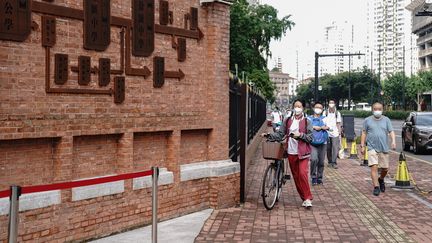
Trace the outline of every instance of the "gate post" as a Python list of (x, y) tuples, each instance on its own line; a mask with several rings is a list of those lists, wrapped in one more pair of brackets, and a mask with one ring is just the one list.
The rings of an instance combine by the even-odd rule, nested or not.
[(16, 243), (17, 241), (18, 232), (19, 214), (19, 198), (21, 194), (21, 187), (20, 187), (16, 185), (12, 185), (10, 188), (11, 193), (10, 198), (9, 219), (8, 239), (8, 243)]
[(243, 203), (245, 202), (245, 187), (246, 181), (245, 183), (246, 158), (247, 134), (247, 85), (243, 83), (240, 87), (241, 96), (240, 105), (240, 202)]

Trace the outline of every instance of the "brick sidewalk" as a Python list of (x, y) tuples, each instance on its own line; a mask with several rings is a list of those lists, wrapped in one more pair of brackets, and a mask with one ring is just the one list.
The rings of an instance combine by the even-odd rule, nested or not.
[[(242, 207), (219, 210), (215, 210), (204, 226), (195, 242), (432, 242), (432, 196), (423, 196), (416, 191), (398, 191), (389, 188), (393, 182), (390, 175), (388, 180), (387, 191), (378, 197), (372, 196), (372, 187), (368, 168), (359, 166), (360, 161), (350, 160), (339, 161), (339, 170), (325, 168), (325, 178), (324, 185), (311, 187), (314, 198), (312, 210), (307, 210), (301, 207), (301, 201), (295, 189), (293, 181), (288, 182), (283, 188), (281, 199), (272, 211), (267, 211), (263, 205), (259, 190), (263, 173), (268, 162), (261, 158), (261, 151), (258, 150), (252, 163), (247, 170), (247, 201)], [(408, 163), (412, 173), (419, 183), (426, 188), (432, 188), (430, 177), (432, 173), (432, 165), (418, 161), (413, 161), (409, 159)], [(391, 175), (395, 175), (398, 154), (391, 154)]]

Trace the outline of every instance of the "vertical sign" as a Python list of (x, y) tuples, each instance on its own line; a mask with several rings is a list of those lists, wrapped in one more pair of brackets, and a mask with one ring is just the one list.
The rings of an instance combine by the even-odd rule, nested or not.
[(159, 15), (160, 25), (168, 25), (169, 21), (169, 5), (168, 1), (164, 0), (160, 0), (159, 5)]
[(62, 85), (66, 83), (68, 79), (68, 55), (66, 54), (55, 54), (55, 64), (54, 79), (54, 83), (58, 85)]
[(110, 6), (110, 0), (83, 0), (84, 10), (84, 48), (89, 50), (104, 51), (109, 46), (110, 42), (110, 27), (111, 23)]
[(156, 88), (161, 88), (164, 84), (165, 75), (165, 71), (164, 58), (162, 57), (154, 57), (153, 72), (153, 87)]
[(0, 0), (0, 39), (3, 40), (21, 41), (25, 41), (29, 35), (31, 31), (31, 0)]
[(81, 85), (87, 85), (90, 83), (91, 79), (91, 58), (88, 56), (79, 56), (78, 61), (78, 66), (79, 70), (78, 75), (78, 83)]
[(190, 13), (191, 17), (190, 24), (190, 30), (197, 30), (198, 28), (198, 10), (197, 8), (191, 7), (191, 11)]
[(98, 73), (99, 79), (99, 86), (107, 86), (110, 82), (110, 74), (111, 70), (110, 63), (110, 59), (108, 58), (100, 58), (99, 61), (99, 75)]
[(178, 61), (180, 62), (184, 62), (186, 59), (186, 39), (184, 38), (178, 38), (177, 42), (178, 46), (177, 47)]
[(47, 47), (52, 47), (55, 45), (56, 41), (56, 21), (55, 17), (51, 16), (42, 16), (42, 46)]
[(155, 5), (155, 0), (133, 0), (132, 5), (133, 31), (133, 43), (132, 54), (135, 56), (148, 57), (153, 53), (154, 49), (154, 40), (155, 32), (154, 27)]
[(118, 76), (114, 78), (114, 102), (117, 104), (123, 103), (125, 99), (125, 77), (121, 76)]

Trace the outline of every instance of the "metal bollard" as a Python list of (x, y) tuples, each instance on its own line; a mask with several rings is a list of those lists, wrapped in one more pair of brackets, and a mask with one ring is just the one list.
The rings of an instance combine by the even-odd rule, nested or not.
[(19, 214), (19, 198), (21, 194), (21, 187), (14, 185), (13, 184), (10, 188), (11, 192), (10, 199), (9, 220), (8, 243), (16, 243), (17, 241), (18, 232)]
[(159, 168), (157, 167), (152, 167), (153, 174), (152, 175), (153, 184), (152, 185), (152, 243), (157, 243), (157, 227), (158, 219), (157, 215), (158, 203), (158, 186)]

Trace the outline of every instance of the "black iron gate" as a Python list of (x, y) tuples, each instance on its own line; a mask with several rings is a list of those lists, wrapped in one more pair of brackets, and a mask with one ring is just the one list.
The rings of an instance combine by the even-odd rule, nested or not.
[(244, 84), (240, 84), (234, 80), (230, 80), (229, 101), (229, 157), (236, 162), (240, 160), (240, 201), (245, 202), (245, 172), (246, 148), (247, 146), (257, 133), (266, 119), (266, 100), (251, 88)]

